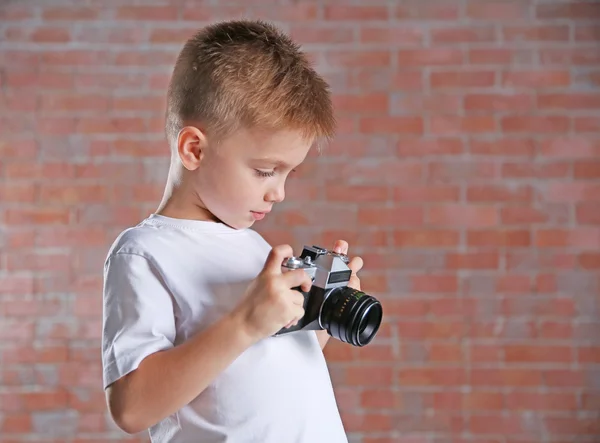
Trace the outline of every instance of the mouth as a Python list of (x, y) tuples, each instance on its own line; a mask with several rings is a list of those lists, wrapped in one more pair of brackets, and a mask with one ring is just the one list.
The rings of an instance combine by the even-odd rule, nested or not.
[(266, 215), (266, 214), (270, 212), (270, 210), (268, 211), (261, 212), (255, 211), (250, 211), (252, 215), (255, 220), (262, 220)]

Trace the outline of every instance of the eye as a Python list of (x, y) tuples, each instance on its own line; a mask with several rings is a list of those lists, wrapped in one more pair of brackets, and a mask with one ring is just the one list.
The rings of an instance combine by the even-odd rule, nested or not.
[(264, 171), (257, 169), (255, 169), (256, 174), (260, 177), (267, 178), (265, 177), (270, 177), (274, 176), (275, 172), (276, 171)]

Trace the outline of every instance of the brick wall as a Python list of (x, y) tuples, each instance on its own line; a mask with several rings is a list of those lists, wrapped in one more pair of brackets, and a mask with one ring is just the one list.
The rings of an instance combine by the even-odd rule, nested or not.
[(125, 438), (106, 417), (98, 349), (101, 331), (101, 266), (109, 245), (120, 230), (140, 220), (156, 207), (166, 175), (167, 149), (163, 140), (163, 105), (170, 68), (184, 39), (205, 22), (242, 15), (275, 20), (306, 46), (319, 70), (332, 82), (341, 133), (321, 157), (312, 155), (288, 186), (288, 199), (258, 228), (271, 242), (288, 242), (298, 249), (305, 243), (328, 245), (342, 237), (365, 259), (362, 287), (384, 301), (386, 321), (376, 341), (361, 350), (332, 341), (326, 351), (345, 423), (353, 443), (475, 443), (600, 442), (600, 3), (593, 1), (500, 0), (314, 1), (245, 2), (239, 1), (4, 1), (0, 7), (0, 441), (35, 441), (44, 437), (60, 442), (106, 442)]

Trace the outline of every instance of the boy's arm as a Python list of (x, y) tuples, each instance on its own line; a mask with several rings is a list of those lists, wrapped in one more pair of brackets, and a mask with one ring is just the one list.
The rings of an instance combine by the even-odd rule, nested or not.
[(206, 388), (210, 382), (252, 344), (253, 340), (244, 330), (242, 318), (232, 314), (225, 317), (194, 337), (178, 346), (152, 354), (145, 358), (136, 370), (119, 379), (107, 388), (107, 401), (110, 413), (117, 425), (127, 433), (137, 433), (149, 427), (175, 412), (190, 402)]
[(293, 288), (300, 286), (304, 292), (310, 290), (311, 280), (303, 270), (281, 273), (281, 264), (284, 258), (292, 255), (292, 248), (286, 244), (272, 249), (261, 272), (248, 286), (240, 302), (230, 313), (182, 343), (174, 346), (175, 334), (171, 296), (162, 284), (161, 274), (150, 261), (137, 254), (121, 254), (109, 260), (105, 274), (103, 341), (103, 362), (107, 401), (112, 418), (121, 429), (129, 433), (138, 433), (171, 415), (197, 397), (220, 373), (252, 344), (273, 334), (287, 324), (295, 325), (304, 314), (303, 305), (304, 297)]

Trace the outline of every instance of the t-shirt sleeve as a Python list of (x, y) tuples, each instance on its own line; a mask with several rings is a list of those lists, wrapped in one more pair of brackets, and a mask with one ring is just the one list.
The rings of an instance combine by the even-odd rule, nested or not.
[(107, 259), (104, 270), (103, 315), (102, 354), (104, 389), (118, 379), (136, 369), (144, 358), (153, 353), (173, 347), (176, 333), (172, 296), (158, 270), (149, 259), (141, 255), (132, 253), (117, 253)]

